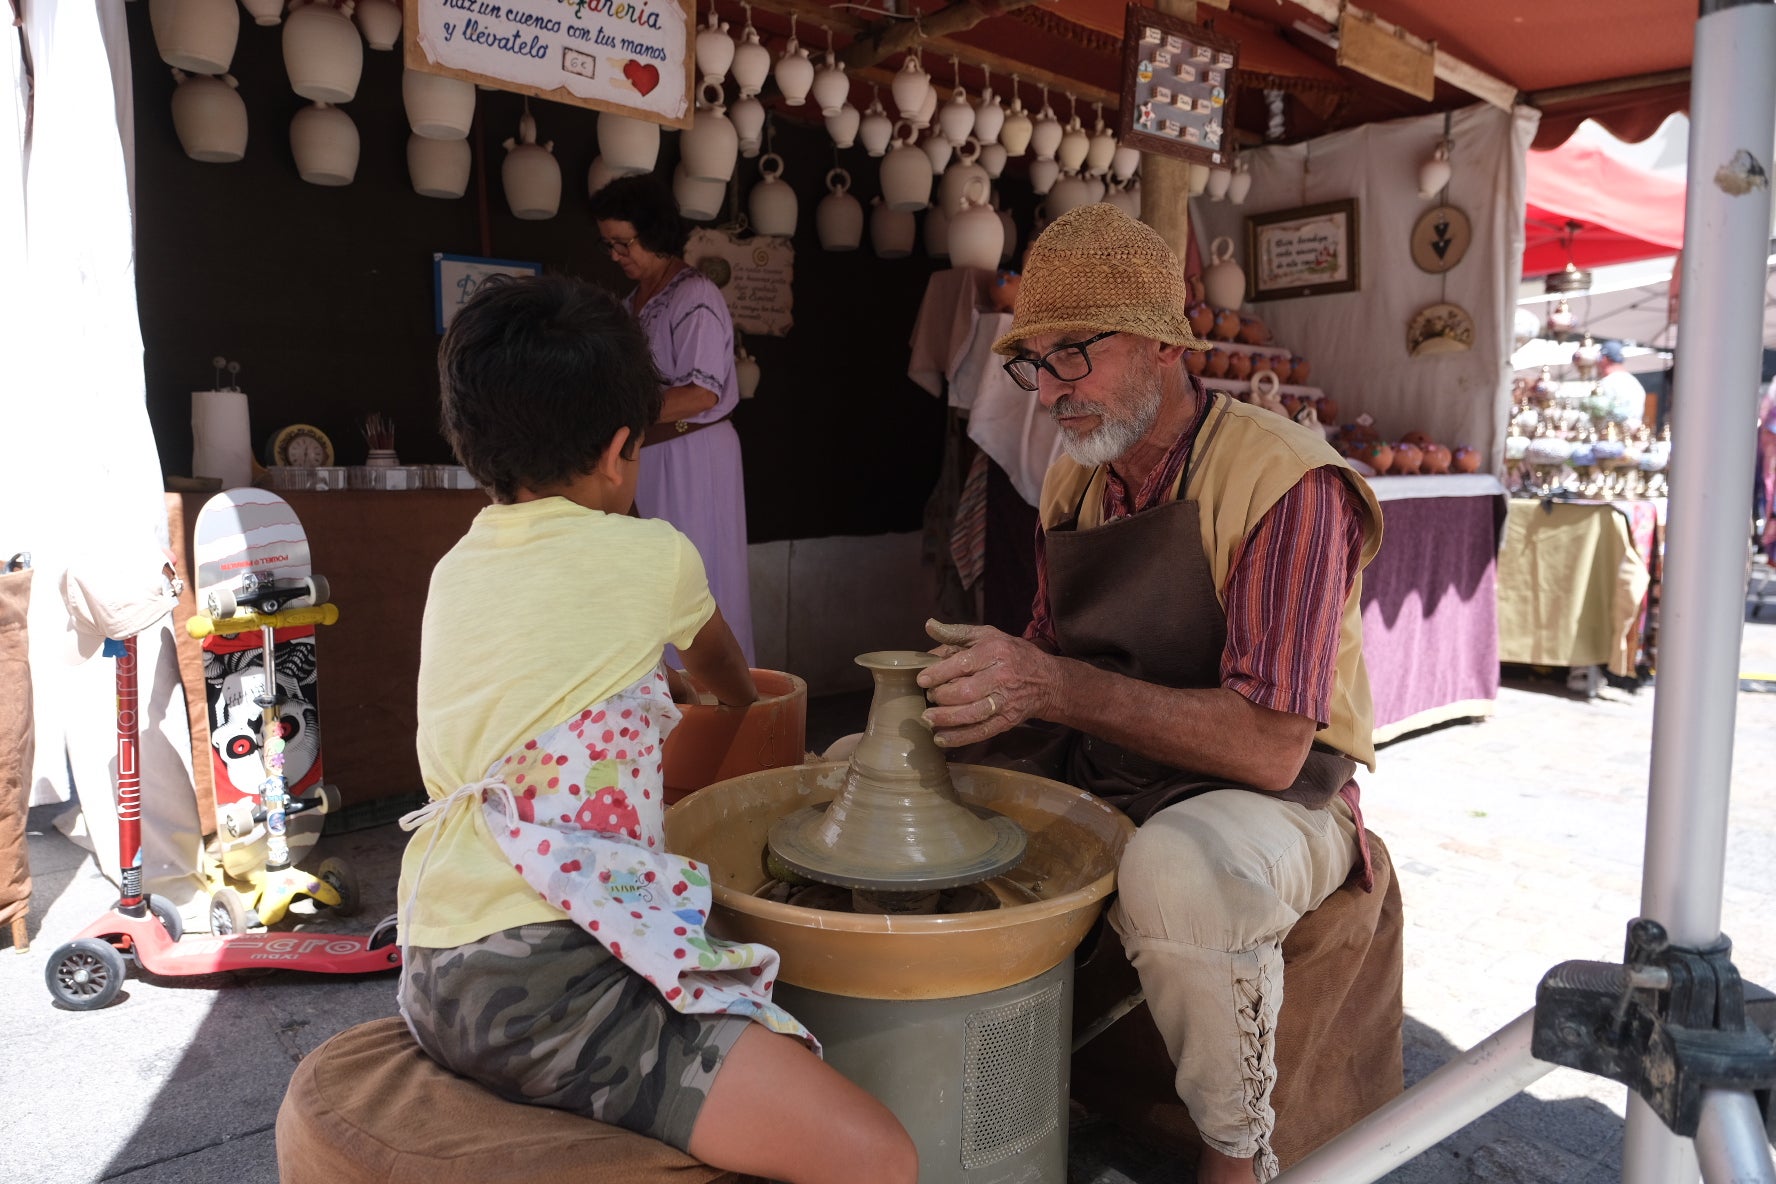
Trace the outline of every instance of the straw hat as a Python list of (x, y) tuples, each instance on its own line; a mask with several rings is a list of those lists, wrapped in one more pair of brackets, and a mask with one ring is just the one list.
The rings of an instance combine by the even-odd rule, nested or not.
[(1178, 258), (1156, 231), (1106, 202), (1077, 207), (1053, 221), (1029, 248), (1011, 330), (993, 343), (993, 352), (1011, 357), (1022, 340), (1056, 332), (1122, 332), (1200, 351), (1213, 348), (1194, 333), (1186, 316), (1187, 290)]

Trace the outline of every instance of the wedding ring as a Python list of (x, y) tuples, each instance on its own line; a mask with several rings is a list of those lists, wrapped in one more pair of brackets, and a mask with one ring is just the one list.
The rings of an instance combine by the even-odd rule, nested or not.
[(990, 708), (989, 717), (990, 718), (999, 714), (999, 708), (996, 699), (995, 693), (989, 693), (987, 700)]

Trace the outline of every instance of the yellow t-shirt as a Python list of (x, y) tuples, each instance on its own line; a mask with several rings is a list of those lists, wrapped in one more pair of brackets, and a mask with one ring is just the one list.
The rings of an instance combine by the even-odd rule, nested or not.
[[(664, 521), (600, 513), (556, 497), (521, 504), (488, 506), (434, 569), (423, 616), (418, 687), (418, 756), (428, 795), (435, 800), (482, 779), (491, 765), (530, 738), (639, 680), (657, 665), (667, 643), (687, 648), (715, 610), (700, 556), (689, 540)], [(465, 802), (416, 832), (404, 855), (399, 898), (404, 938), (412, 945), (448, 949), (518, 925), (563, 919), (515, 871), (487, 832), (482, 809)], [(410, 896), (422, 859), (426, 866), (419, 894)]]

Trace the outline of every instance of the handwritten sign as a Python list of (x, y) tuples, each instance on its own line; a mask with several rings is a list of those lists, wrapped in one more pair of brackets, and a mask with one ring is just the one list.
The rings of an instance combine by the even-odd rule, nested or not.
[(786, 237), (756, 236), (742, 240), (724, 232), (700, 228), (692, 231), (684, 254), (687, 261), (708, 276), (722, 290), (737, 332), (785, 337), (793, 326), (792, 291), (795, 251)]
[(1118, 135), (1125, 145), (1211, 166), (1226, 166), (1233, 158), (1232, 130), (1238, 44), (1205, 28), (1156, 10), (1131, 5), (1126, 9)]
[(1250, 299), (1255, 301), (1354, 291), (1358, 288), (1360, 259), (1355, 199), (1341, 201), (1247, 217), (1248, 256), (1252, 264)]
[(441, 335), (458, 311), (490, 276), (499, 275), (519, 277), (541, 275), (542, 265), (534, 263), (433, 253), (435, 330)]
[(604, 110), (680, 128), (691, 125), (694, 65), (691, 0), (404, 0), (406, 23), (405, 62), (407, 67), (565, 103)]

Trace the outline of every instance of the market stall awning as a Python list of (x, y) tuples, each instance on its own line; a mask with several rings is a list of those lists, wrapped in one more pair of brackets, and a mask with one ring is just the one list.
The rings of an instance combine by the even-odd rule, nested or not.
[(1674, 254), (1683, 244), (1685, 184), (1679, 179), (1638, 169), (1612, 156), (1600, 146), (1574, 139), (1555, 149), (1529, 152), (1526, 191), (1526, 236), (1522, 275), (1535, 276), (1560, 271), (1570, 262), (1583, 269)]

